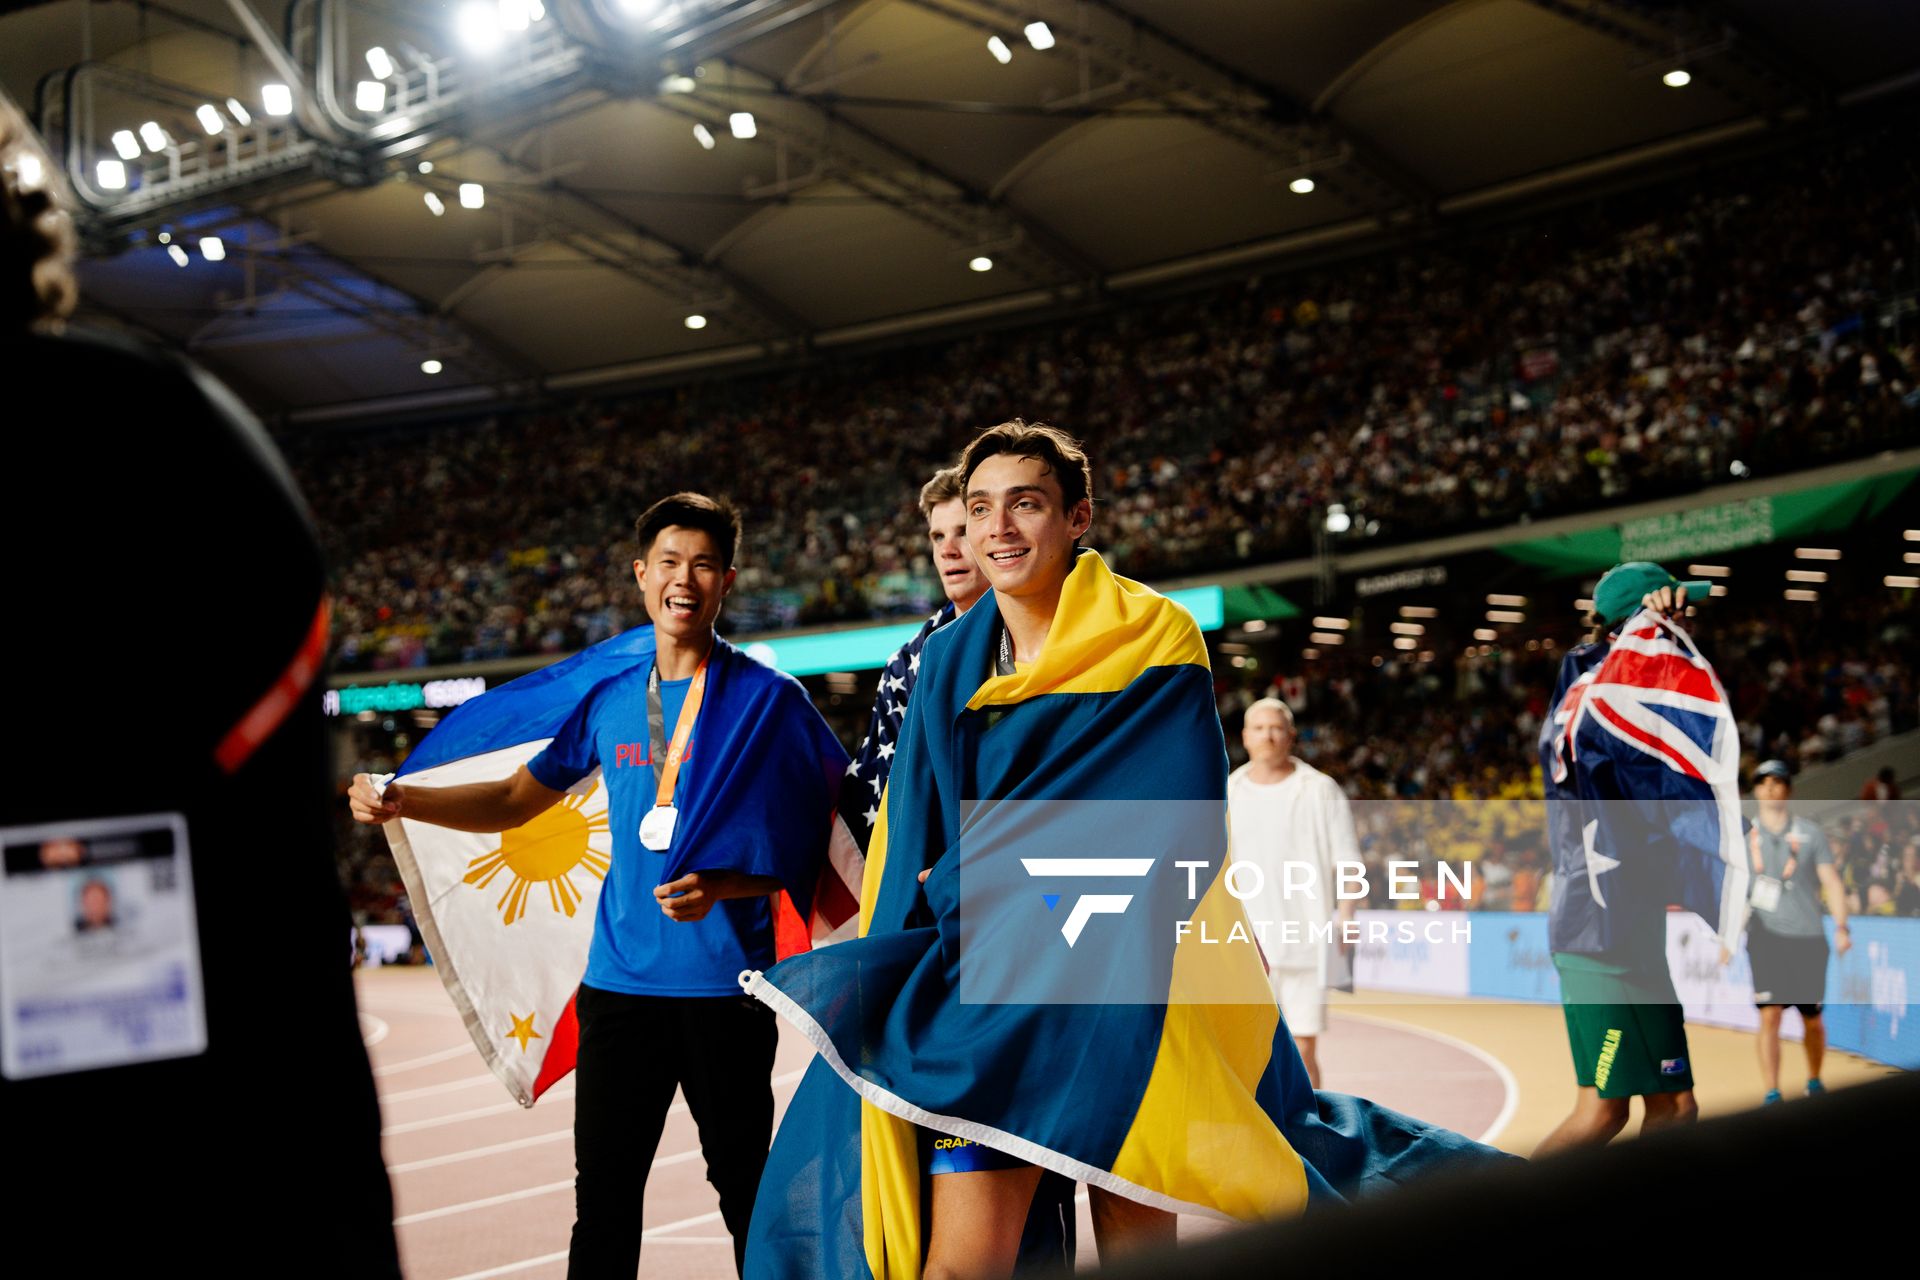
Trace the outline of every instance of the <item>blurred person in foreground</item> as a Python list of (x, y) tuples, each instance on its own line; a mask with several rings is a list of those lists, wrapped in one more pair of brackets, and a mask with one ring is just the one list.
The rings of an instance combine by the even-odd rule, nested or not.
[[(0, 95), (0, 366), (15, 430), (1, 517), (11, 599), (32, 602), (41, 625), (7, 627), (0, 656), (18, 678), (10, 698), (12, 771), (33, 777), (0, 799), (0, 841), (9, 852), (0, 886), (0, 964), (8, 967), (0, 1034), (9, 1140), (32, 1171), (9, 1198), (14, 1219), (42, 1239), (86, 1238), (89, 1263), (118, 1273), (150, 1269), (157, 1244), (208, 1218), (206, 1183), (179, 1175), (181, 1151), (220, 1171), (217, 1235), (194, 1243), (201, 1270), (272, 1271), (292, 1240), (315, 1275), (398, 1276), (391, 1199), (380, 1148), (379, 1115), (349, 972), (337, 945), (350, 926), (333, 862), (329, 744), (317, 688), (328, 638), (323, 563), (305, 503), (268, 436), (226, 389), (184, 359), (121, 336), (73, 331), (72, 204), (60, 172), (15, 108)], [(17, 944), (43, 923), (27, 911), (53, 877), (84, 874), (53, 859), (13, 857), (24, 838), (116, 869), (119, 896), (138, 902), (113, 917), (122, 946), (43, 951), (27, 965)], [(130, 692), (144, 677), (190, 692), (154, 715)], [(245, 641), (209, 646), (207, 626), (226, 625)], [(46, 983), (66, 993), (58, 999), (21, 994)], [(322, 1193), (288, 1196), (293, 1182)]]
[(1745, 831), (1753, 882), (1747, 944), (1759, 1021), (1757, 1046), (1767, 1105), (1783, 1100), (1779, 1086), (1781, 1022), (1788, 1005), (1798, 1009), (1803, 1019), (1808, 1095), (1825, 1092), (1820, 1073), (1827, 1042), (1823, 1014), (1829, 953), (1819, 902), (1822, 890), (1835, 920), (1835, 951), (1843, 956), (1853, 945), (1844, 892), (1827, 838), (1816, 823), (1789, 813), (1793, 772), (1788, 763), (1774, 758), (1755, 768), (1752, 789), (1759, 809)]
[(1536, 1156), (1611, 1141), (1628, 1123), (1632, 1098), (1643, 1100), (1643, 1133), (1698, 1118), (1685, 1022), (1666, 957), (1667, 905), (1680, 902), (1713, 923), (1722, 941), (1737, 936), (1744, 919), (1745, 870), (1738, 857), (1738, 731), (1714, 671), (1675, 620), (1690, 598), (1706, 600), (1707, 583), (1684, 583), (1651, 562), (1630, 562), (1611, 569), (1596, 585), (1592, 617), (1604, 631), (1567, 653), (1539, 744), (1555, 873), (1549, 927), (1577, 1083), (1575, 1108), (1537, 1148)]

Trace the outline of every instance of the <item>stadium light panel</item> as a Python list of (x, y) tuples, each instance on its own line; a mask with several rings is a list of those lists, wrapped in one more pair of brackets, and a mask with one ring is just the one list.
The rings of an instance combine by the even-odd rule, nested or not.
[(122, 160), (129, 161), (137, 160), (141, 153), (139, 141), (131, 130), (119, 130), (112, 135), (112, 145)]
[(1293, 194), (1302, 195), (1311, 193), (1315, 188), (1315, 181), (1310, 177), (1302, 176), (1292, 180), (1289, 184), (1289, 189)]
[(225, 101), (229, 113), (236, 122), (243, 127), (251, 125), (252, 119), (250, 112), (237, 98), (230, 97)]
[(123, 190), (127, 184), (126, 167), (123, 161), (116, 159), (103, 159), (98, 162), (96, 168), (96, 184), (104, 190)]
[(1437, 618), (1439, 611), (1435, 607), (1407, 605), (1400, 608), (1399, 613), (1404, 618)]
[(224, 122), (216, 107), (209, 103), (198, 106), (195, 114), (204, 132), (211, 137), (224, 131)]
[(459, 185), (459, 201), (463, 208), (476, 210), (484, 207), (485, 199), (483, 184), (468, 182)]
[(1903, 562), (1907, 564), (1920, 564), (1920, 552), (1908, 552), (1903, 554)]
[(1525, 614), (1517, 611), (1495, 609), (1487, 611), (1487, 621), (1498, 623), (1520, 623), (1525, 621)]
[(1842, 558), (1842, 550), (1830, 548), (1800, 547), (1795, 549), (1795, 558), (1805, 560), (1836, 561)]
[(1690, 564), (1688, 570), (1689, 574), (1697, 577), (1728, 578), (1731, 571), (1728, 566), (1705, 564)]
[(1901, 589), (1913, 589), (1920, 588), (1920, 577), (1901, 575), (1888, 575), (1883, 580), (1886, 587)]
[(443, 216), (446, 210), (445, 203), (436, 192), (428, 191), (424, 195), (423, 199), (426, 206), (435, 217)]
[(710, 151), (714, 149), (716, 145), (715, 137), (705, 124), (697, 123), (693, 127), (693, 134), (700, 146), (704, 149)]
[(395, 67), (390, 55), (380, 46), (373, 46), (366, 51), (365, 58), (370, 71), (376, 79), (384, 80), (394, 75)]
[(1803, 589), (1788, 589), (1783, 593), (1786, 600), (1804, 602), (1816, 602), (1819, 598), (1819, 593), (1813, 590)]
[(290, 115), (293, 109), (291, 88), (287, 85), (280, 83), (270, 83), (262, 86), (261, 92), (262, 108), (268, 116), (283, 117)]
[(1317, 645), (1343, 645), (1346, 637), (1342, 634), (1335, 632), (1316, 632), (1310, 632), (1310, 640)]
[(1474, 638), (1479, 641), (1490, 642), (1498, 639), (1498, 632), (1489, 628), (1480, 628), (1473, 632)]
[(168, 231), (163, 230), (157, 234), (158, 243), (165, 245), (172, 243), (172, 234)]
[(433, 162), (426, 160), (421, 160), (417, 167), (417, 171), (423, 175), (431, 174), (434, 170)]
[(45, 175), (40, 156), (30, 151), (23, 151), (17, 156), (16, 167), (20, 188), (24, 191), (30, 191), (40, 188)]
[(1390, 624), (1390, 631), (1396, 635), (1405, 636), (1424, 636), (1425, 628), (1423, 624), (1408, 622), (1395, 622)]
[(1486, 598), (1488, 604), (1508, 608), (1524, 608), (1528, 600), (1523, 596), (1503, 594), (1489, 594)]
[(707, 326), (708, 320), (703, 314), (696, 313), (685, 316), (684, 325), (690, 330), (701, 330)]
[(1302, 650), (1302, 659), (1311, 661), (1319, 659), (1321, 655), (1320, 651), (1316, 648), (1307, 648)]
[(456, 13), (456, 29), (461, 42), (471, 51), (478, 54), (491, 53), (500, 46), (503, 37), (498, 6), (488, 0), (469, 0)]
[(682, 74), (670, 74), (662, 79), (659, 86), (659, 92), (666, 95), (688, 94), (697, 90), (697, 82), (693, 77)]
[(1344, 631), (1350, 628), (1351, 624), (1349, 619), (1341, 617), (1318, 616), (1313, 619), (1313, 625), (1319, 629)]
[(442, 371), (443, 367), (442, 362), (436, 359), (429, 358), (421, 362), (421, 370), (425, 375), (436, 375)]
[(360, 111), (370, 114), (380, 113), (386, 107), (387, 87), (382, 81), (362, 80), (356, 85), (355, 104)]
[(1592, 609), (1594, 603), (1591, 598), (1581, 598), (1574, 601), (1575, 612), (1583, 614)]
[(1788, 570), (1785, 575), (1787, 580), (1792, 582), (1815, 583), (1825, 583), (1828, 579), (1828, 575), (1825, 571), (1809, 570)]
[(978, 274), (990, 271), (994, 265), (993, 261), (990, 257), (982, 255), (972, 258), (969, 263), (970, 269)]
[(1352, 521), (1342, 504), (1334, 504), (1329, 507), (1325, 522), (1326, 532), (1333, 534), (1341, 534), (1347, 532), (1351, 527)]
[(744, 111), (736, 111), (729, 115), (729, 125), (732, 135), (737, 139), (745, 140), (754, 138), (757, 133), (757, 126), (752, 113)]
[(530, 5), (527, 0), (499, 0), (498, 9), (500, 26), (504, 31), (512, 33), (524, 32), (531, 26), (533, 19)]
[(1725, 597), (1728, 593), (1728, 587), (1716, 583), (1710, 586), (1710, 598)]
[(223, 241), (218, 236), (202, 236), (199, 241), (199, 247), (204, 258), (212, 263), (222, 261), (227, 257)]
[(1248, 633), (1255, 633), (1262, 632), (1267, 629), (1268, 623), (1262, 619), (1251, 619), (1242, 624), (1242, 630)]
[(1054, 47), (1056, 40), (1047, 23), (1043, 21), (1035, 21), (1025, 26), (1024, 33), (1031, 47), (1039, 52)]
[(169, 144), (170, 138), (157, 122), (149, 121), (142, 124), (139, 129), (141, 140), (149, 152), (157, 153), (165, 149)]
[(1012, 50), (1000, 36), (994, 35), (989, 37), (987, 44), (988, 49), (996, 61), (1003, 65), (1009, 64), (1012, 59)]
[(1691, 81), (1691, 75), (1686, 69), (1676, 68), (1666, 72), (1662, 78), (1663, 83), (1670, 88), (1677, 89), (1686, 87)]
[(190, 259), (185, 249), (181, 245), (175, 244), (169, 246), (167, 251), (169, 256), (177, 266), (184, 268), (188, 266)]
[(1908, 529), (1903, 532), (1904, 541), (1920, 541), (1920, 529)]
[(1411, 651), (1417, 649), (1419, 643), (1417, 639), (1409, 636), (1396, 636), (1393, 642), (1395, 649), (1402, 651)]

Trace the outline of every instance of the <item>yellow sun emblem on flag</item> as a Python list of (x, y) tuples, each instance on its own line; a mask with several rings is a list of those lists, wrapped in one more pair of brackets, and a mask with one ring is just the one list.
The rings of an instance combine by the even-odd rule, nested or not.
[(471, 860), (464, 881), (484, 891), (504, 868), (512, 877), (498, 905), (508, 926), (525, 916), (529, 893), (535, 883), (545, 883), (553, 910), (572, 918), (582, 897), (570, 876), (581, 867), (597, 879), (604, 879), (612, 861), (609, 849), (595, 846), (595, 837), (603, 837), (610, 831), (605, 810), (590, 816), (581, 811), (599, 788), (598, 782), (586, 795), (570, 795), (523, 826), (502, 832), (500, 847)]

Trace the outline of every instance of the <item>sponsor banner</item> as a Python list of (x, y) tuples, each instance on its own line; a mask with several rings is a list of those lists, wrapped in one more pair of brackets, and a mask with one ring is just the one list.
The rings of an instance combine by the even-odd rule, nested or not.
[(1548, 917), (1544, 912), (1480, 912), (1473, 915), (1475, 930), (1469, 961), (1469, 987), (1472, 996), (1506, 1000), (1558, 1002), (1561, 988), (1549, 945)]
[(370, 968), (405, 962), (411, 949), (411, 932), (403, 925), (370, 925), (354, 928), (351, 940), (362, 967)]
[(1477, 916), (1465, 913), (1367, 909), (1356, 912), (1355, 919), (1360, 928), (1360, 940), (1354, 951), (1353, 968), (1355, 989), (1455, 997), (1471, 994), (1471, 938), (1477, 935)]

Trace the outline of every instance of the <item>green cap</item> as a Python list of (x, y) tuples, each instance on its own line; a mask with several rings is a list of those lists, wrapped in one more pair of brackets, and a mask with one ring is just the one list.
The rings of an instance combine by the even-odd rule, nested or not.
[(1641, 561), (1617, 565), (1602, 576), (1596, 586), (1593, 599), (1595, 612), (1604, 623), (1611, 624), (1623, 621), (1639, 610), (1643, 597), (1663, 587), (1685, 588), (1686, 602), (1692, 604), (1704, 603), (1710, 596), (1710, 583), (1703, 581), (1681, 581), (1656, 563)]

